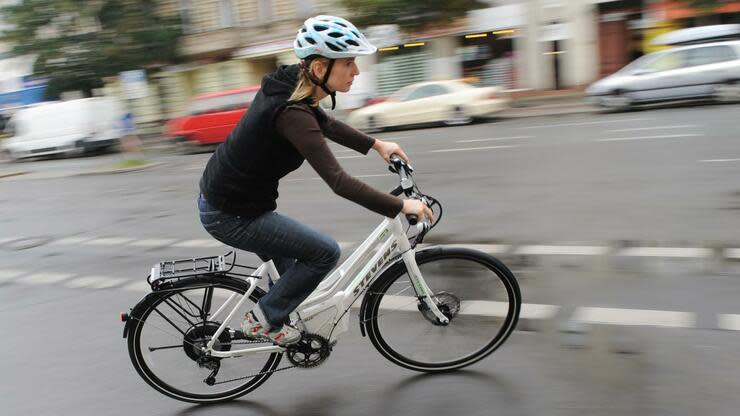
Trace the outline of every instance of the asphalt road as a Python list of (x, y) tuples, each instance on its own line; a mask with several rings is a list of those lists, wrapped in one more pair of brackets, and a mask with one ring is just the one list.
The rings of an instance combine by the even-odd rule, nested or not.
[[(160, 260), (220, 253), (226, 248), (212, 242), (197, 222), (195, 202), (197, 179), (208, 155), (147, 154), (162, 164), (143, 171), (109, 175), (75, 176), (116, 162), (121, 156), (39, 161), (0, 165), (0, 170), (27, 170), (27, 174), (0, 179), (0, 259), (0, 331), (4, 336), (0, 403), (3, 415), (252, 415), (393, 415), (438, 414), (565, 415), (585, 414), (734, 415), (739, 407), (738, 313), (740, 264), (698, 250), (704, 247), (738, 247), (740, 150), (736, 120), (740, 106), (724, 105), (611, 114), (529, 118), (460, 127), (391, 132), (380, 137), (397, 140), (411, 156), (422, 190), (439, 198), (445, 206), (444, 220), (430, 235), (430, 242), (479, 244), (512, 266), (521, 282), (525, 305), (519, 331), (494, 355), (466, 371), (436, 376), (419, 375), (387, 363), (358, 332), (356, 316), (327, 363), (316, 369), (278, 373), (256, 392), (230, 404), (205, 407), (185, 405), (159, 395), (138, 378), (129, 361), (117, 316), (143, 296), (142, 282), (152, 264)], [(306, 165), (281, 182), (279, 210), (331, 234), (348, 250), (371, 231), (380, 218), (334, 196)], [(392, 189), (396, 180), (374, 154), (363, 158), (333, 145), (347, 171), (382, 189)], [(624, 244), (672, 247), (674, 251), (627, 253), (614, 248)], [(248, 262), (255, 258), (239, 253)]]

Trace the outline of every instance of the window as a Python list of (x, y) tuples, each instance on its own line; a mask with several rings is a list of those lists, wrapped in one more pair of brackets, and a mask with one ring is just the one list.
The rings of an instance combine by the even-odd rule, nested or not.
[(259, 0), (258, 7), (258, 14), (260, 23), (266, 23), (271, 22), (274, 18), (273, 0)]
[(195, 32), (194, 31), (192, 16), (193, 8), (192, 4), (192, 0), (180, 0), (180, 14), (182, 30), (186, 34)]
[(444, 87), (440, 85), (433, 84), (420, 87), (409, 94), (403, 101), (408, 101), (420, 99), (440, 95), (447, 94), (449, 91)]
[(687, 66), (687, 55), (686, 51), (676, 51), (674, 52), (670, 52), (663, 55), (648, 63), (645, 68), (646, 69), (658, 72), (677, 69)]
[(302, 18), (306, 18), (310, 17), (314, 15), (314, 0), (296, 0), (295, 3), (296, 10), (298, 17)]
[(233, 27), (237, 24), (237, 20), (234, 12), (234, 8), (231, 0), (219, 0), (218, 5), (219, 5), (220, 27), (225, 28)]
[(728, 61), (738, 59), (731, 47), (727, 46), (711, 46), (709, 47), (699, 47), (688, 50), (689, 66), (693, 66), (704, 65)]

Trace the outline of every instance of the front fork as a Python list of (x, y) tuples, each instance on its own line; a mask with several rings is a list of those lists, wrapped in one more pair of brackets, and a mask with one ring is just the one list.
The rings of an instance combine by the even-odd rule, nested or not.
[(449, 324), (449, 320), (439, 309), (433, 292), (426, 283), (416, 262), (415, 253), (413, 250), (407, 250), (402, 254), (402, 258), (406, 265), (415, 293), (420, 300), (423, 299), (429, 309), (443, 326)]

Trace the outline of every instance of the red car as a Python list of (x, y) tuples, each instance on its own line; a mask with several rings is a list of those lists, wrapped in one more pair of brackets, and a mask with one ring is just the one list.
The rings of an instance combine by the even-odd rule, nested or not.
[(244, 88), (200, 95), (193, 98), (188, 115), (167, 121), (165, 134), (180, 144), (199, 145), (217, 144), (223, 142), (246, 111), (259, 90), (259, 85)]

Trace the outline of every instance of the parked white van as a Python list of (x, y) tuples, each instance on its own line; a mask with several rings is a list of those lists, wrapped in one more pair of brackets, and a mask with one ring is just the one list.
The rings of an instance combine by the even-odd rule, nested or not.
[(121, 135), (121, 121), (124, 114), (124, 108), (118, 100), (107, 97), (97, 97), (66, 101), (42, 103), (17, 111), (10, 120), (6, 128), (13, 136), (0, 142), (0, 150), (12, 159), (17, 159), (63, 153), (70, 154), (81, 154), (98, 149), (103, 149), (117, 144)]

